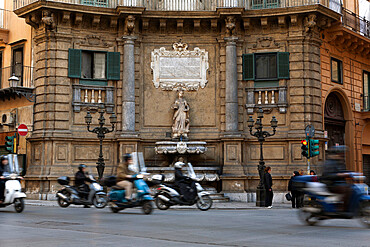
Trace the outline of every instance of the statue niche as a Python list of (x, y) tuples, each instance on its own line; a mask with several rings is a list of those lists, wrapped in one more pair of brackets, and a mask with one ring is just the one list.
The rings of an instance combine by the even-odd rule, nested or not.
[(183, 97), (183, 91), (179, 91), (178, 96), (178, 98), (172, 106), (173, 107), (170, 108), (175, 110), (173, 117), (172, 136), (174, 138), (178, 138), (183, 137), (187, 138), (187, 135), (189, 131), (189, 123), (190, 125), (189, 116), (189, 112), (190, 108), (187, 102)]

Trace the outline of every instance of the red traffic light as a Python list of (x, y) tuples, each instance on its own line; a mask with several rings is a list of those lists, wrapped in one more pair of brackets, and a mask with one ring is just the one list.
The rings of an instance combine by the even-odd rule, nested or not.
[(307, 145), (308, 144), (307, 140), (302, 140), (301, 143), (303, 145)]

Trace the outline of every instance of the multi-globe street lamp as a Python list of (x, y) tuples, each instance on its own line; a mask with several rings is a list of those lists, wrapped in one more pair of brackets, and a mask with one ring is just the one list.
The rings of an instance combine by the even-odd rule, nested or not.
[(92, 122), (92, 116), (89, 111), (87, 111), (87, 115), (85, 117), (85, 121), (87, 125), (87, 129), (89, 132), (96, 133), (98, 138), (100, 142), (100, 149), (99, 156), (96, 168), (97, 168), (98, 173), (100, 181), (103, 176), (105, 167), (105, 162), (104, 162), (102, 146), (103, 146), (103, 141), (105, 137), (105, 134), (109, 133), (114, 131), (115, 127), (115, 125), (117, 122), (117, 116), (113, 112), (109, 118), (112, 125), (112, 129), (110, 130), (106, 127), (104, 127), (105, 121), (104, 115), (105, 111), (104, 106), (100, 104), (99, 110), (100, 111), (98, 111), (100, 115), (98, 119), (99, 121), (99, 126), (94, 128), (95, 129), (90, 130), (90, 125)]
[[(275, 135), (278, 122), (274, 115), (271, 121), (270, 122), (273, 129), (273, 133), (270, 133), (266, 131), (263, 131), (263, 127), (262, 120), (264, 116), (263, 115), (263, 109), (260, 107), (257, 112), (257, 119), (255, 124), (254, 121), (251, 115), (247, 122), (250, 130), (250, 134), (258, 139), (258, 140), (260, 144), (260, 158), (258, 168), (259, 175), (260, 179), (259, 183), (257, 187), (257, 193), (256, 206), (262, 207), (265, 206), (265, 189), (264, 174), (265, 164), (263, 156), (263, 141), (264, 143), (266, 137), (269, 137)], [(253, 134), (253, 130), (254, 124), (256, 130)]]

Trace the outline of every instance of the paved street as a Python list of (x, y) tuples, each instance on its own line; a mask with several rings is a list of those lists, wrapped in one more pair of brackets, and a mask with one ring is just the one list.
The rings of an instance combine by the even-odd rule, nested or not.
[(298, 221), (295, 210), (285, 208), (269, 209), (213, 210), (205, 212), (191, 209), (160, 211), (156, 209), (152, 215), (143, 215), (139, 209), (124, 210), (117, 214), (111, 213), (108, 208), (101, 210), (93, 208), (88, 209), (78, 208), (62, 208), (47, 206), (32, 206), (28, 205), (22, 214), (15, 213), (12, 207), (0, 209), (0, 247), (31, 246), (43, 247), (49, 246), (114, 246), (252, 246), (370, 246), (370, 230), (365, 228), (357, 220), (333, 220), (324, 222), (319, 226), (312, 227), (303, 225)]

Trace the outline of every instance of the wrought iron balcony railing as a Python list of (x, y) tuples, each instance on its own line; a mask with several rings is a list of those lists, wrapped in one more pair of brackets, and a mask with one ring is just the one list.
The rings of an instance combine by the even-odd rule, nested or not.
[[(144, 7), (148, 10), (153, 11), (214, 11), (218, 8), (232, 8), (236, 7), (248, 9), (257, 9), (280, 8), (301, 6), (314, 5), (319, 4), (328, 7), (335, 11), (340, 12), (341, 0), (44, 0), (42, 1), (55, 2), (60, 2), (72, 4), (95, 6), (99, 7), (116, 8), (117, 6), (140, 7)], [(41, 0), (14, 0), (14, 10), (18, 9), (22, 7)]]
[[(32, 88), (34, 87), (33, 80), (33, 67), (27, 66), (17, 65), (13, 65), (15, 66), (3, 67), (5, 68), (0, 68), (0, 76), (1, 88), (16, 87), (21, 87)], [(16, 85), (9, 85), (9, 78), (13, 75), (15, 75), (19, 80)]]
[(343, 8), (342, 13), (342, 25), (368, 38), (370, 38), (370, 21), (366, 20), (366, 19), (359, 16), (352, 12), (347, 9)]

